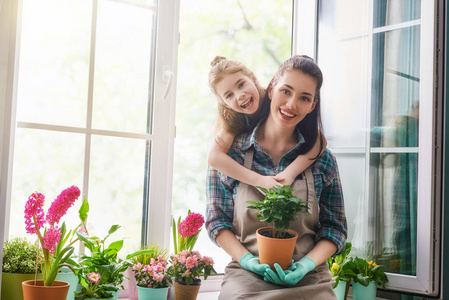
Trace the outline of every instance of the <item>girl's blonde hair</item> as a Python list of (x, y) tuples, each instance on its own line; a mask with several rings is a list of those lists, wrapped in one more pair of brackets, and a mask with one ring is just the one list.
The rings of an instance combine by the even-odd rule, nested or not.
[(252, 79), (259, 93), (259, 107), (264, 98), (265, 90), (258, 82), (259, 81), (253, 79), (254, 75), (245, 65), (237, 61), (229, 60), (222, 56), (216, 56), (211, 63), (211, 69), (209, 73), (209, 87), (216, 96), (218, 100), (218, 113), (217, 128), (223, 128), (227, 131), (235, 135), (242, 133), (249, 129), (248, 123), (244, 114), (234, 111), (228, 107), (217, 93), (216, 88), (217, 84), (227, 75), (239, 72)]

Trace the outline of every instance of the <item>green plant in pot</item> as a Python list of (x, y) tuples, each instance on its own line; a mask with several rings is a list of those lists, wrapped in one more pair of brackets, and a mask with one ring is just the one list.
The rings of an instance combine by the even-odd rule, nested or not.
[[(40, 280), (42, 277), (40, 264), (36, 264), (36, 257), (38, 253), (37, 243), (33, 243), (24, 238), (15, 237), (4, 242), (3, 249), (2, 272), (1, 299), (23, 299), (22, 284), (23, 281), (34, 279), (36, 275)], [(42, 250), (40, 249), (39, 255), (42, 256)]]
[(90, 255), (85, 254), (81, 256), (80, 266), (77, 270), (79, 280), (82, 287), (81, 291), (75, 293), (75, 299), (82, 299), (89, 298), (98, 299), (117, 299), (118, 292), (120, 288), (124, 289), (123, 284), (125, 277), (123, 273), (133, 264), (128, 260), (123, 260), (118, 257), (118, 252), (123, 248), (123, 240), (114, 241), (106, 247), (105, 243), (108, 237), (122, 227), (118, 225), (112, 225), (107, 234), (103, 239), (93, 236), (89, 236), (83, 232), (76, 232), (79, 239), (83, 242), (85, 247), (90, 251)]
[[(45, 199), (43, 194), (36, 192), (30, 195), (25, 205), (25, 223), (27, 233), (37, 235), (38, 240), (42, 248), (43, 255), (40, 259), (43, 280), (24, 281), (22, 284), (24, 296), (24, 300), (45, 299), (55, 296), (62, 299), (66, 299), (70, 284), (64, 282), (55, 280), (60, 269), (65, 266), (73, 270), (70, 259), (74, 251), (74, 246), (60, 246), (63, 242), (61, 239), (61, 227), (58, 225), (61, 219), (78, 198), (80, 194), (79, 188), (75, 186), (71, 186), (60, 193), (48, 209), (46, 213), (43, 208)], [(60, 251), (55, 254), (59, 246)]]
[(331, 273), (332, 277), (335, 282), (333, 288), (338, 300), (341, 300), (345, 299), (349, 288), (347, 282), (351, 280), (356, 275), (350, 267), (350, 262), (347, 258), (352, 248), (352, 244), (350, 242), (346, 242), (345, 248), (341, 254), (331, 257), (328, 260), (329, 269)]
[[(274, 263), (278, 263), (285, 271), (290, 265), (295, 245), (298, 234), (294, 231), (289, 229), (291, 223), (298, 218), (298, 213), (309, 214), (308, 209), (307, 202), (300, 199), (293, 195), (294, 190), (291, 190), (287, 184), (283, 186), (274, 186), (268, 190), (264, 188), (258, 187), (264, 194), (265, 198), (258, 201), (247, 201), (249, 209), (254, 209), (258, 212), (256, 217), (269, 226), (257, 229), (257, 239), (259, 251), (259, 256), (260, 264), (269, 264), (274, 270)], [(273, 248), (273, 251), (266, 248), (268, 243), (268, 248)]]
[(356, 257), (348, 257), (345, 267), (351, 270), (353, 273), (352, 279), (353, 283), (353, 300), (374, 300), (376, 296), (377, 287), (379, 286), (385, 289), (385, 285), (388, 281), (388, 276), (382, 271), (383, 267), (382, 265), (378, 265), (372, 260), (367, 260), (362, 258)]

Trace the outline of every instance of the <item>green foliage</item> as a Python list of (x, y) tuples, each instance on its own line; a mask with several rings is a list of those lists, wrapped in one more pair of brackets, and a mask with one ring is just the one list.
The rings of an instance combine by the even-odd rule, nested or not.
[(349, 262), (347, 258), (352, 248), (352, 244), (350, 242), (346, 242), (345, 250), (340, 254), (336, 256), (328, 258), (329, 269), (333, 278), (335, 281), (334, 288), (338, 287), (339, 281), (347, 282), (357, 275), (349, 267)]
[(265, 194), (265, 198), (258, 201), (247, 201), (246, 203), (251, 204), (248, 208), (257, 210), (258, 212), (256, 217), (275, 229), (274, 236), (272, 237), (279, 237), (288, 229), (291, 223), (298, 217), (297, 213), (299, 212), (309, 214), (308, 209), (307, 202), (300, 199), (293, 195), (294, 190), (291, 190), (289, 185), (284, 185), (283, 187), (279, 186), (274, 186), (268, 190), (261, 187), (257, 187)]
[(130, 254), (125, 258), (127, 259), (131, 259), (134, 265), (135, 264), (140, 263), (143, 265), (149, 265), (151, 261), (151, 258), (156, 259), (160, 256), (165, 259), (167, 260), (168, 258), (168, 250), (164, 248), (159, 248), (159, 246), (157, 245), (153, 245), (149, 246), (147, 245), (140, 250), (131, 254)]
[(364, 286), (368, 286), (371, 281), (375, 281), (379, 287), (385, 288), (385, 284), (389, 281), (386, 275), (382, 270), (383, 266), (382, 265), (378, 265), (372, 261), (368, 261), (365, 259), (357, 257), (348, 257), (347, 259), (346, 268), (350, 269), (355, 275), (351, 278), (354, 282), (362, 284)]
[(125, 278), (123, 273), (128, 267), (132, 265), (131, 261), (118, 258), (118, 252), (123, 248), (123, 240), (116, 241), (111, 243), (106, 248), (105, 243), (107, 238), (122, 226), (117, 225), (113, 225), (106, 236), (102, 240), (94, 236), (90, 237), (80, 231), (76, 233), (79, 239), (83, 242), (85, 247), (90, 250), (91, 254), (89, 255), (81, 255), (80, 267), (76, 270), (81, 282), (83, 276), (88, 276), (85, 274), (90, 274), (91, 272), (100, 273), (103, 284), (109, 284), (115, 287), (121, 286), (123, 288), (122, 284)]
[[(35, 243), (30, 242), (24, 238), (20, 238), (16, 237), (6, 241), (3, 246), (3, 253), (2, 272), (9, 273), (31, 274), (36, 272), (37, 247)], [(41, 271), (41, 267), (39, 263), (37, 271), (40, 273)], [(39, 248), (40, 255), (38, 256), (42, 256), (42, 252)]]

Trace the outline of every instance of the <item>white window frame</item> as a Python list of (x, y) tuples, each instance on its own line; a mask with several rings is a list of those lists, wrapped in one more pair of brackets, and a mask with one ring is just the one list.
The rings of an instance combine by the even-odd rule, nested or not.
[[(436, 125), (436, 118), (439, 118), (435, 111), (440, 100), (437, 96), (435, 80), (437, 59), (436, 42), (436, 1), (422, 1), (421, 8), (421, 21), (413, 21), (391, 26), (386, 26), (382, 28), (370, 29), (369, 56), (370, 65), (372, 56), (372, 34), (380, 31), (385, 32), (407, 26), (414, 22), (421, 25), (420, 43), (421, 47), (420, 58), (420, 99), (428, 99), (425, 104), (419, 106), (419, 149), (406, 149), (419, 152), (418, 165), (418, 180), (417, 253), (416, 276), (403, 275), (394, 273), (388, 273), (389, 281), (387, 285), (387, 290), (436, 296), (439, 290), (440, 242), (440, 234), (439, 230), (440, 220), (438, 212), (441, 198), (441, 154), (434, 149), (441, 149), (441, 131)], [(311, 1), (315, 4), (310, 3), (306, 0), (295, 0), (295, 15), (308, 16), (294, 23), (293, 49), (295, 54), (307, 54), (316, 58), (317, 41), (316, 37), (318, 20), (318, 0)], [(404, 152), (397, 148), (372, 148), (368, 144), (364, 151), (366, 158), (366, 178), (365, 201), (369, 196), (369, 154), (380, 151), (397, 152)], [(335, 153), (355, 153), (356, 150), (344, 149), (330, 149)], [(302, 28), (313, 28), (315, 38), (311, 38)], [(367, 114), (367, 128), (371, 127), (369, 121), (370, 112), (368, 107)], [(371, 73), (367, 81), (371, 82)], [(371, 98), (369, 89), (367, 98)], [(373, 8), (373, 0), (369, 1)], [(372, 71), (370, 66), (368, 71)]]
[[(164, 0), (159, 2), (158, 7), (154, 6), (158, 11), (157, 24), (155, 62), (154, 75), (154, 105), (153, 134), (128, 134), (111, 131), (102, 131), (103, 134), (114, 136), (124, 136), (144, 139), (152, 142), (152, 147), (150, 167), (150, 189), (148, 209), (147, 239), (156, 244), (168, 248), (170, 243), (172, 174), (175, 130), (176, 75), (179, 32), (179, 0)], [(0, 219), (3, 220), (0, 229), (1, 255), (3, 247), (3, 243), (8, 237), (9, 216), (10, 206), (14, 136), (16, 125), (17, 74), (18, 66), (20, 31), (21, 0), (0, 0), (0, 64), (0, 112), (1, 116), (0, 131), (0, 164), (1, 168), (0, 177)], [(59, 126), (51, 126), (28, 123), (20, 123), (19, 127), (25, 127), (78, 132), (82, 132), (88, 135), (100, 131)], [(111, 1), (132, 3), (126, 0), (108, 0)], [(93, 0), (94, 9), (99, 0)], [(83, 188), (87, 190), (86, 177)]]

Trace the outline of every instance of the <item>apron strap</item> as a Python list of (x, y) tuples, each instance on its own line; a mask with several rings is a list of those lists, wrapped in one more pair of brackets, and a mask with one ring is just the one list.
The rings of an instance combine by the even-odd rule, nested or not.
[(245, 153), (244, 163), (244, 167), (245, 167), (250, 170), (251, 170), (253, 160), (254, 150), (254, 146), (250, 146)]

